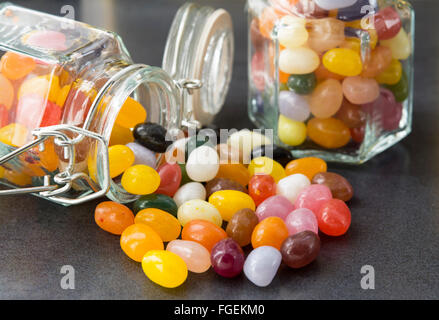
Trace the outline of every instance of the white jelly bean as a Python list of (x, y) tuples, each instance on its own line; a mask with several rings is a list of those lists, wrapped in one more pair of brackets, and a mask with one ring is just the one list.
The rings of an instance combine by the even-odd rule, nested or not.
[(216, 207), (210, 203), (203, 200), (196, 199), (190, 200), (184, 203), (179, 207), (177, 215), (179, 221), (182, 226), (193, 220), (206, 220), (211, 222), (215, 224), (220, 227), (222, 226), (222, 217), (220, 213)]
[(178, 189), (173, 198), (178, 208), (179, 207), (184, 203), (184, 202), (195, 199), (204, 200), (206, 199), (206, 190), (204, 186), (200, 183), (198, 182), (189, 182)]
[(282, 179), (278, 181), (277, 188), (277, 194), (282, 195), (288, 199), (293, 203), (294, 203), (299, 193), (305, 188), (311, 184), (309, 179), (305, 175), (301, 174), (293, 174)]
[(308, 101), (307, 97), (295, 93), (291, 91), (281, 91), (279, 94), (279, 112), (288, 118), (298, 121), (303, 122), (307, 120), (310, 115), (310, 110)]
[(288, 74), (308, 74), (316, 70), (320, 63), (320, 59), (317, 53), (311, 49), (304, 47), (299, 47), (301, 48), (285, 49), (280, 52), (279, 61), (279, 66), (280, 70)]
[(201, 146), (192, 151), (189, 156), (186, 165), (186, 170), (188, 175), (191, 180), (201, 182), (205, 182), (214, 179), (218, 172), (219, 168), (219, 157), (215, 149), (208, 146)]
[(149, 166), (153, 168), (156, 168), (156, 157), (154, 152), (143, 146), (137, 143), (133, 142), (126, 144), (126, 146), (132, 150), (135, 156), (135, 161), (133, 165), (137, 165), (140, 164)]
[(273, 247), (269, 246), (261, 246), (251, 251), (244, 263), (244, 273), (249, 280), (256, 285), (262, 287), (266, 287), (271, 283), (275, 276), (282, 260), (282, 256), (279, 250)]
[(227, 143), (232, 147), (239, 151), (240, 155), (242, 155), (243, 163), (245, 164), (249, 164), (251, 159), (251, 151), (256, 148), (262, 145), (267, 145), (272, 143), (270, 139), (264, 135), (260, 134), (261, 133), (251, 131), (247, 129), (243, 129), (235, 133), (230, 136)]
[(287, 48), (295, 48), (299, 47), (303, 45), (307, 42), (308, 38), (308, 33), (304, 25), (297, 23), (295, 23), (290, 25), (281, 27), (279, 30), (278, 35), (279, 43)]
[(331, 10), (343, 8), (352, 6), (353, 5), (358, 1), (356, 0), (315, 0), (315, 3), (320, 7), (325, 10)]

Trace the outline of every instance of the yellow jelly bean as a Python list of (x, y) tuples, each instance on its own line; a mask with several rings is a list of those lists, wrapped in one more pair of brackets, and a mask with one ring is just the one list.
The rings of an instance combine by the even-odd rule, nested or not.
[(4, 178), (5, 173), (6, 169), (4, 167), (0, 166), (0, 178)]
[(412, 49), (411, 48), (411, 42), (406, 32), (403, 28), (401, 28), (398, 34), (393, 38), (388, 40), (384, 40), (380, 41), (381, 45), (388, 47), (392, 50), (392, 55), (394, 59), (399, 60), (404, 60), (408, 58), (411, 54)]
[(215, 206), (218, 210), (225, 221), (229, 221), (236, 212), (242, 209), (248, 208), (255, 211), (255, 204), (252, 198), (247, 194), (243, 192), (234, 190), (222, 190), (213, 193), (209, 198), (209, 203)]
[(182, 258), (173, 252), (162, 250), (152, 250), (145, 254), (142, 260), (142, 268), (146, 276), (155, 283), (163, 287), (170, 288), (174, 288), (183, 284), (187, 277), (188, 271), (186, 264)]
[(143, 224), (147, 225), (157, 232), (161, 238), (164, 242), (168, 242), (176, 239), (180, 236), (181, 228), (179, 221), (172, 215), (162, 210), (155, 208), (148, 208), (140, 211), (136, 214), (134, 222), (137, 224)]
[(285, 171), (281, 164), (268, 157), (258, 157), (253, 159), (249, 165), (248, 169), (251, 176), (258, 174), (267, 174), (272, 176), (276, 182), (285, 177), (286, 176)]
[(109, 143), (110, 146), (117, 145), (125, 145), (131, 142), (134, 142), (134, 138), (131, 130), (127, 128), (115, 124), (112, 129), (111, 135)]
[(309, 48), (303, 47), (288, 49), (281, 50), (279, 57), (279, 69), (283, 72), (289, 74), (307, 74), (311, 73), (317, 69), (320, 64), (320, 58), (316, 52)]
[(150, 167), (146, 165), (135, 165), (128, 168), (124, 173), (121, 180), (122, 186), (127, 192), (138, 195), (145, 195), (150, 194), (156, 191), (160, 185), (160, 176), (157, 171)]
[(28, 129), (24, 126), (20, 124), (16, 123), (12, 123), (0, 129), (0, 142), (11, 146), (18, 147), (24, 145), (27, 141), (29, 133)]
[(400, 61), (395, 59), (393, 59), (390, 65), (381, 73), (376, 77), (377, 82), (381, 84), (395, 85), (396, 84), (401, 80), (402, 74), (402, 66)]
[(65, 85), (60, 90), (58, 94), (58, 96), (55, 103), (62, 108), (63, 107), (69, 93), (71, 88), (71, 85)]
[(359, 53), (353, 50), (344, 48), (336, 48), (332, 49), (325, 53), (322, 59), (322, 62), (326, 69), (334, 73), (345, 76), (354, 76), (359, 75), (362, 71), (362, 62)]
[(145, 121), (147, 117), (147, 113), (143, 106), (138, 102), (129, 96), (124, 103), (116, 119), (115, 123), (120, 126), (131, 129), (136, 126), (136, 125)]
[(210, 203), (206, 201), (198, 199), (194, 199), (185, 202), (179, 207), (177, 215), (178, 219), (182, 226), (185, 226), (189, 222), (193, 220), (206, 220), (211, 222), (215, 224), (220, 227), (222, 226), (222, 217), (220, 213), (216, 207)]
[(306, 137), (306, 125), (302, 122), (296, 121), (288, 118), (280, 114), (278, 125), (278, 136), (281, 141), (286, 144), (292, 146), (297, 146), (301, 144), (305, 141)]
[(111, 178), (117, 177), (121, 174), (133, 164), (135, 159), (135, 156), (133, 152), (129, 147), (122, 145), (116, 145), (108, 147), (109, 158), (110, 174)]
[(48, 74), (50, 75), (39, 76), (28, 79), (23, 82), (20, 87), (17, 95), (18, 99), (25, 95), (34, 93), (39, 95), (42, 97), (47, 97), (49, 101), (54, 102), (54, 104), (57, 100), (59, 92), (60, 92), (59, 77), (54, 75)]

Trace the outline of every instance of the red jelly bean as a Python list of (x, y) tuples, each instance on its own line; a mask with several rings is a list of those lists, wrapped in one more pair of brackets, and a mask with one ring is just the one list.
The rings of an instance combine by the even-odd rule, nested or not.
[(358, 128), (352, 128), (350, 129), (351, 135), (352, 140), (357, 143), (362, 143), (364, 139), (365, 133), (365, 127), (364, 125)]
[(56, 125), (60, 123), (62, 114), (62, 110), (59, 106), (52, 102), (48, 101), (47, 102), (47, 103), (42, 120), (41, 121), (40, 127), (44, 127), (49, 126)]
[(318, 225), (321, 232), (331, 236), (340, 236), (346, 233), (351, 223), (351, 214), (350, 210), (346, 204), (342, 200), (336, 199), (331, 199), (324, 203), (316, 215), (318, 221)]
[(234, 240), (230, 238), (226, 238), (216, 243), (212, 249), (211, 256), (211, 261), (213, 268), (215, 272), (224, 277), (230, 278), (234, 277), (238, 275), (242, 272), (244, 264), (245, 259), (243, 251), (239, 245)]
[(156, 192), (160, 194), (164, 194), (168, 196), (173, 197), (177, 191), (180, 185), (182, 177), (181, 167), (177, 163), (171, 164), (172, 163), (167, 163), (159, 167), (157, 171), (160, 176), (160, 185)]
[(397, 11), (392, 7), (386, 7), (378, 12), (374, 18), (375, 27), (378, 35), (379, 40), (386, 40), (390, 39), (394, 37), (398, 34), (400, 30), (402, 25), (401, 20)]
[(270, 175), (261, 174), (257, 174), (252, 177), (249, 182), (248, 190), (249, 194), (252, 198), (257, 206), (261, 203), (266, 199), (276, 194), (276, 184), (274, 178)]

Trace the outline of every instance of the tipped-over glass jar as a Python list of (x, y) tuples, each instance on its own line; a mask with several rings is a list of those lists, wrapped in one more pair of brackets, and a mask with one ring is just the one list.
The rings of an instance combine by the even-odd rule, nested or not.
[(413, 91), (414, 12), (408, 2), (401, 0), (248, 0), (249, 34), (249, 116), (258, 127), (274, 129), (278, 144), (289, 147), (295, 157), (317, 156), (329, 161), (359, 164), (364, 162), (393, 145), (411, 132)]
[(171, 133), (177, 129), (209, 123), (222, 107), (231, 77), (233, 49), (232, 19), (225, 10), (188, 4), (180, 8), (170, 29), (162, 68), (133, 63), (121, 39), (114, 33), (98, 29), (82, 23), (30, 10), (7, 3), (0, 5), (0, 181), (14, 189), (0, 190), (0, 194), (32, 193), (65, 205), (80, 203), (106, 194), (110, 199), (120, 202), (132, 201), (139, 197), (124, 191), (117, 176), (110, 172), (108, 146), (125, 145), (134, 141), (133, 128), (140, 123), (157, 124), (159, 128)]

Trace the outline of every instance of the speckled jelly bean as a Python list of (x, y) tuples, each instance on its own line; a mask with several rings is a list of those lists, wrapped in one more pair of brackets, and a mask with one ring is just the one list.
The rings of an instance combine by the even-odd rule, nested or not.
[(246, 260), (244, 264), (244, 273), (249, 280), (256, 285), (260, 287), (266, 287), (271, 283), (275, 276), (278, 270), (282, 260), (282, 256), (279, 250), (270, 246), (261, 246), (251, 251)]
[(231, 190), (222, 190), (214, 193), (209, 197), (209, 203), (215, 206), (218, 210), (225, 221), (229, 221), (236, 212), (241, 209), (248, 208), (255, 211), (255, 205), (253, 199), (247, 194), (239, 191)]
[(308, 25), (309, 38), (308, 43), (311, 49), (319, 53), (321, 53), (336, 47), (340, 45), (344, 42), (345, 36), (344, 29), (345, 27), (343, 22), (338, 20), (334, 18), (324, 18), (322, 19), (310, 19)]
[(289, 90), (301, 95), (305, 95), (309, 94), (313, 91), (316, 86), (317, 81), (316, 77), (314, 73), (298, 75), (293, 75), (289, 76), (287, 83)]
[(310, 181), (304, 174), (296, 173), (298, 174), (293, 174), (286, 177), (280, 180), (277, 185), (277, 194), (283, 196), (293, 203), (294, 203), (299, 193), (305, 188), (310, 185)]
[(351, 213), (347, 205), (342, 200), (336, 199), (330, 199), (323, 204), (320, 209), (316, 214), (319, 226), (319, 230), (324, 233), (331, 236), (340, 236), (346, 233), (351, 223)]
[(327, 163), (323, 160), (319, 158), (313, 157), (304, 157), (306, 158), (297, 159), (290, 162), (286, 165), (285, 169), (287, 176), (295, 174), (302, 174), (306, 176), (310, 181), (314, 176), (314, 175), (320, 172), (326, 172), (327, 168)]
[(180, 206), (187, 201), (197, 199), (201, 200), (205, 200), (206, 198), (206, 190), (204, 186), (200, 183), (196, 182), (189, 182), (178, 189), (173, 198), (175, 202), (178, 207)]
[(143, 224), (147, 225), (157, 232), (161, 238), (164, 242), (168, 242), (176, 239), (180, 236), (181, 228), (179, 221), (172, 215), (162, 210), (155, 208), (148, 208), (140, 211), (136, 214), (135, 220), (134, 220), (136, 224)]
[(293, 120), (286, 117), (281, 114), (279, 117), (278, 126), (278, 136), (281, 142), (285, 143), (286, 145), (293, 146), (297, 146), (303, 143), (306, 139), (307, 133), (307, 129), (306, 125), (302, 122)]
[(193, 241), (181, 240), (174, 240), (169, 242), (165, 250), (172, 252), (176, 254), (182, 258), (186, 264), (189, 271), (196, 273), (202, 273), (208, 270), (211, 266), (210, 255), (209, 251), (205, 247), (198, 243)]
[(106, 201), (100, 203), (96, 208), (94, 217), (97, 225), (104, 230), (113, 234), (120, 235), (126, 228), (134, 223), (134, 215), (132, 211), (127, 207), (125, 205), (110, 201)]
[(190, 153), (188, 160), (186, 164), (186, 170), (189, 177), (191, 179), (198, 182), (210, 181), (217, 175), (219, 168), (219, 158), (216, 150), (208, 146), (201, 146)]
[(288, 236), (288, 230), (284, 222), (281, 218), (277, 217), (268, 217), (260, 222), (254, 229), (252, 235), (251, 241), (253, 248), (264, 246), (271, 246), (279, 250), (283, 242)]
[(183, 259), (173, 252), (162, 250), (151, 250), (145, 254), (142, 260), (142, 268), (146, 276), (155, 283), (163, 287), (170, 288), (174, 288), (179, 286), (185, 282), (188, 274), (188, 270), (186, 264)]
[(226, 238), (216, 243), (212, 249), (211, 254), (211, 260), (212, 266), (215, 272), (220, 275), (227, 278), (231, 278), (235, 277), (241, 273), (243, 269), (245, 259), (244, 254), (239, 244), (230, 238)]
[(184, 240), (194, 241), (202, 245), (210, 252), (214, 245), (219, 241), (223, 239), (227, 238), (227, 233), (221, 228), (209, 221), (203, 220), (192, 220), (186, 224), (183, 228), (181, 237), (183, 241)]
[(319, 211), (322, 205), (328, 200), (332, 199), (332, 195), (331, 191), (327, 186), (318, 184), (314, 184), (305, 188), (298, 194), (294, 203), (295, 208), (305, 208), (309, 209), (315, 213)]
[(280, 251), (282, 255), (282, 259), (285, 264), (292, 268), (301, 268), (309, 264), (316, 259), (319, 253), (320, 249), (320, 241), (319, 237), (316, 233), (309, 231), (304, 231), (293, 235), (289, 236), (283, 243)]
[(388, 40), (384, 40), (380, 41), (381, 45), (391, 48), (393, 58), (399, 60), (405, 60), (410, 56), (412, 52), (411, 43), (410, 39), (405, 30), (402, 27), (396, 36)]
[(307, 74), (311, 73), (316, 70), (320, 63), (319, 57), (316, 52), (308, 48), (304, 47), (298, 47), (300, 48), (285, 49), (280, 52), (279, 59), (279, 67), (281, 71), (290, 74)]
[(290, 151), (289, 150), (278, 145), (272, 144), (268, 144), (270, 145), (263, 145), (259, 147), (253, 149), (251, 155), (252, 159), (260, 157), (265, 156), (269, 157), (278, 162), (283, 166), (284, 166), (288, 163), (294, 159)]
[(177, 191), (180, 185), (182, 176), (180, 166), (176, 163), (166, 163), (158, 168), (157, 172), (160, 177), (160, 184), (156, 191), (156, 193), (164, 194), (173, 197)]
[(259, 222), (258, 218), (255, 214), (253, 210), (245, 208), (238, 211), (234, 214), (230, 220), (227, 225), (226, 232), (229, 237), (233, 239), (242, 247), (243, 247), (251, 243), (251, 236), (254, 229)]
[(344, 80), (342, 85), (344, 95), (351, 103), (359, 105), (369, 103), (377, 99), (379, 95), (379, 86), (376, 80), (374, 79), (357, 76), (358, 77), (349, 77)]
[(110, 177), (113, 178), (118, 176), (130, 167), (134, 162), (135, 158), (134, 154), (131, 149), (125, 146), (121, 145), (115, 145), (108, 148), (109, 163), (110, 171)]
[(139, 164), (147, 165), (153, 168), (157, 167), (156, 166), (156, 158), (155, 153), (141, 145), (137, 143), (133, 142), (129, 143), (125, 145), (130, 148), (133, 152), (135, 156), (135, 158), (134, 165)]
[(320, 118), (328, 118), (334, 115), (340, 108), (342, 104), (343, 98), (343, 91), (341, 83), (337, 80), (331, 79), (327, 79), (319, 84), (314, 91), (311, 96), (309, 105), (311, 112), (315, 117)]
[(150, 194), (156, 191), (160, 184), (161, 179), (158, 173), (152, 168), (148, 166), (144, 165), (136, 165), (128, 168), (123, 174), (121, 182), (122, 186), (127, 192), (138, 195), (145, 195)]
[(293, 120), (297, 121), (302, 122), (308, 119), (310, 115), (310, 111), (309, 102), (307, 98), (296, 93), (289, 91), (281, 91), (279, 94), (279, 112), (286, 117)]
[(310, 209), (304, 208), (298, 208), (293, 211), (286, 217), (285, 222), (290, 236), (299, 233), (303, 231), (311, 231), (318, 234), (318, 222), (314, 213)]
[(276, 182), (285, 177), (285, 171), (283, 167), (277, 162), (267, 157), (259, 157), (253, 159), (249, 165), (248, 168), (251, 177), (256, 174), (268, 174), (272, 176)]
[(273, 177), (269, 175), (263, 174), (258, 174), (253, 176), (250, 180), (248, 190), (250, 195), (254, 201), (256, 206), (257, 206), (267, 198), (276, 194), (276, 183)]
[(333, 198), (339, 199), (344, 201), (348, 201), (352, 198), (354, 193), (352, 185), (348, 181), (347, 179), (340, 175), (336, 173), (330, 172), (320, 172), (314, 176), (312, 180), (312, 184), (319, 184), (327, 186), (331, 191)]
[(345, 76), (355, 76), (359, 75), (362, 71), (363, 66), (362, 61), (360, 55), (356, 52), (352, 50), (344, 48), (334, 48), (325, 53), (322, 59), (322, 62), (325, 68), (334, 73), (339, 74)]
[(211, 222), (220, 227), (222, 226), (222, 218), (220, 213), (216, 207), (208, 202), (203, 200), (196, 199), (187, 201), (180, 206), (178, 210), (178, 220), (183, 227), (190, 221), (195, 220), (206, 220)]
[(285, 220), (289, 213), (290, 213), (294, 210), (294, 206), (292, 202), (287, 198), (281, 195), (274, 195), (264, 200), (257, 208), (255, 213), (259, 220), (260, 221), (272, 216), (282, 218), (280, 219)]
[(312, 141), (321, 146), (325, 148), (330, 149), (340, 148), (346, 145), (350, 140), (350, 130), (341, 120), (333, 118), (323, 119), (314, 118), (307, 122), (307, 128), (308, 136)]
[(141, 262), (143, 257), (148, 251), (153, 250), (163, 250), (164, 247), (163, 242), (158, 233), (154, 231), (151, 227), (143, 224), (134, 224), (127, 227), (122, 233), (120, 240), (120, 244), (122, 249), (128, 257), (138, 262)]
[(176, 204), (172, 198), (168, 196), (160, 194), (148, 194), (150, 195), (145, 195), (136, 200), (134, 204), (133, 209), (135, 213), (139, 212), (141, 210), (148, 208), (157, 208), (172, 214), (173, 216), (177, 216), (177, 212), (178, 208)]

